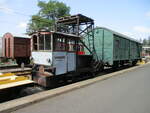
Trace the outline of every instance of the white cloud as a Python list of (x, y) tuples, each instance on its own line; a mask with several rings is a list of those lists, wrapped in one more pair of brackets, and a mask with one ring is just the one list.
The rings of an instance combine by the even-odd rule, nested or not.
[(138, 32), (145, 33), (150, 33), (150, 28), (143, 26), (135, 26), (133, 29)]
[(4, 0), (2, 1), (4, 2), (0, 2), (0, 12), (7, 14), (12, 14), (14, 12), (13, 9), (9, 8), (8, 6), (4, 1)]
[(9, 8), (4, 6), (0, 6), (0, 11), (7, 14), (12, 14), (13, 12), (13, 10)]
[(27, 22), (21, 22), (16, 26), (19, 28), (26, 28), (27, 26)]

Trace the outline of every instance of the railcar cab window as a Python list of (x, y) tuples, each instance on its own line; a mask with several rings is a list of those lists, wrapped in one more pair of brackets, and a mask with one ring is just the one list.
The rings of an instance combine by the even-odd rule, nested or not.
[(57, 51), (65, 51), (66, 49), (66, 38), (60, 35), (54, 35), (54, 40), (53, 38), (54, 42), (54, 50)]
[(33, 50), (35, 51), (39, 50), (42, 51), (51, 50), (51, 35), (49, 34), (39, 34), (41, 35), (36, 36), (38, 35), (33, 36), (33, 43), (32, 41), (33, 46)]
[(44, 36), (46, 35), (40, 35), (39, 40), (39, 50), (44, 50)]
[(84, 51), (84, 47), (80, 42), (78, 45), (78, 51)]
[(67, 50), (71, 52), (72, 52), (76, 51), (75, 40), (73, 39), (68, 39), (67, 42), (67, 48), (68, 46)]
[(78, 48), (77, 46), (75, 37), (64, 35), (62, 34), (52, 33), (50, 34), (43, 34), (35, 35), (32, 37), (32, 41), (33, 51), (49, 51), (47, 50), (60, 51), (75, 52)]
[(64, 51), (75, 52), (76, 48), (75, 41), (76, 40), (68, 36), (56, 34), (54, 34), (53, 37), (54, 43), (53, 48), (54, 46), (54, 51)]
[(51, 35), (45, 35), (45, 50), (51, 50)]

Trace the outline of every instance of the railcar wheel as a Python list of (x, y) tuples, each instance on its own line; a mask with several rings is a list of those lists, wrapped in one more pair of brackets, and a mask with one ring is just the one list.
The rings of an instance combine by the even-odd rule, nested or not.
[(22, 61), (18, 58), (17, 57), (16, 62), (20, 68)]
[(25, 65), (31, 64), (30, 63), (30, 59), (29, 58), (25, 58), (23, 61)]
[(124, 61), (120, 61), (120, 65), (123, 66), (124, 66)]
[(102, 63), (99, 68), (99, 71), (97, 72), (101, 72), (104, 71), (104, 65)]
[(132, 66), (135, 66), (137, 63), (136, 59), (135, 61), (132, 61)]
[(117, 69), (119, 66), (119, 62), (117, 61), (115, 61), (112, 67), (113, 69)]
[(27, 65), (31, 63), (30, 62), (29, 58), (16, 58), (16, 63), (18, 64), (19, 68), (23, 62), (26, 66)]

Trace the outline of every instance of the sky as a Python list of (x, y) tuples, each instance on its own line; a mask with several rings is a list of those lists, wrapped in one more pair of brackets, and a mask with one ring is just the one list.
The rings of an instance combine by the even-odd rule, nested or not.
[[(57, 0), (66, 3), (67, 6), (70, 6), (71, 10), (71, 14), (77, 14), (79, 13), (85, 15), (94, 19), (95, 21), (95, 26), (105, 27), (113, 30), (131, 37), (137, 40), (147, 38), (150, 36), (150, 0)], [(38, 13), (39, 9), (37, 6), (37, 4), (39, 0), (0, 0), (0, 36), (2, 36), (7, 32), (9, 32), (15, 35), (23, 36), (26, 32), (27, 24), (28, 24), (30, 19), (31, 19), (31, 15)], [(43, 1), (49, 1), (47, 0), (40, 0)]]

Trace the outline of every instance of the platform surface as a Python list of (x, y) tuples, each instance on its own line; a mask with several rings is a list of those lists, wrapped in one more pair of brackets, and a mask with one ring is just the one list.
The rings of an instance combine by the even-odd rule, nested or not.
[(150, 97), (149, 99), (150, 94), (150, 90), (149, 86), (150, 82), (150, 64), (149, 64), (142, 67), (136, 69), (130, 72), (127, 72), (103, 81), (98, 82), (89, 86), (60, 95), (32, 105), (26, 107), (19, 110), (12, 112), (15, 113), (150, 113)]

